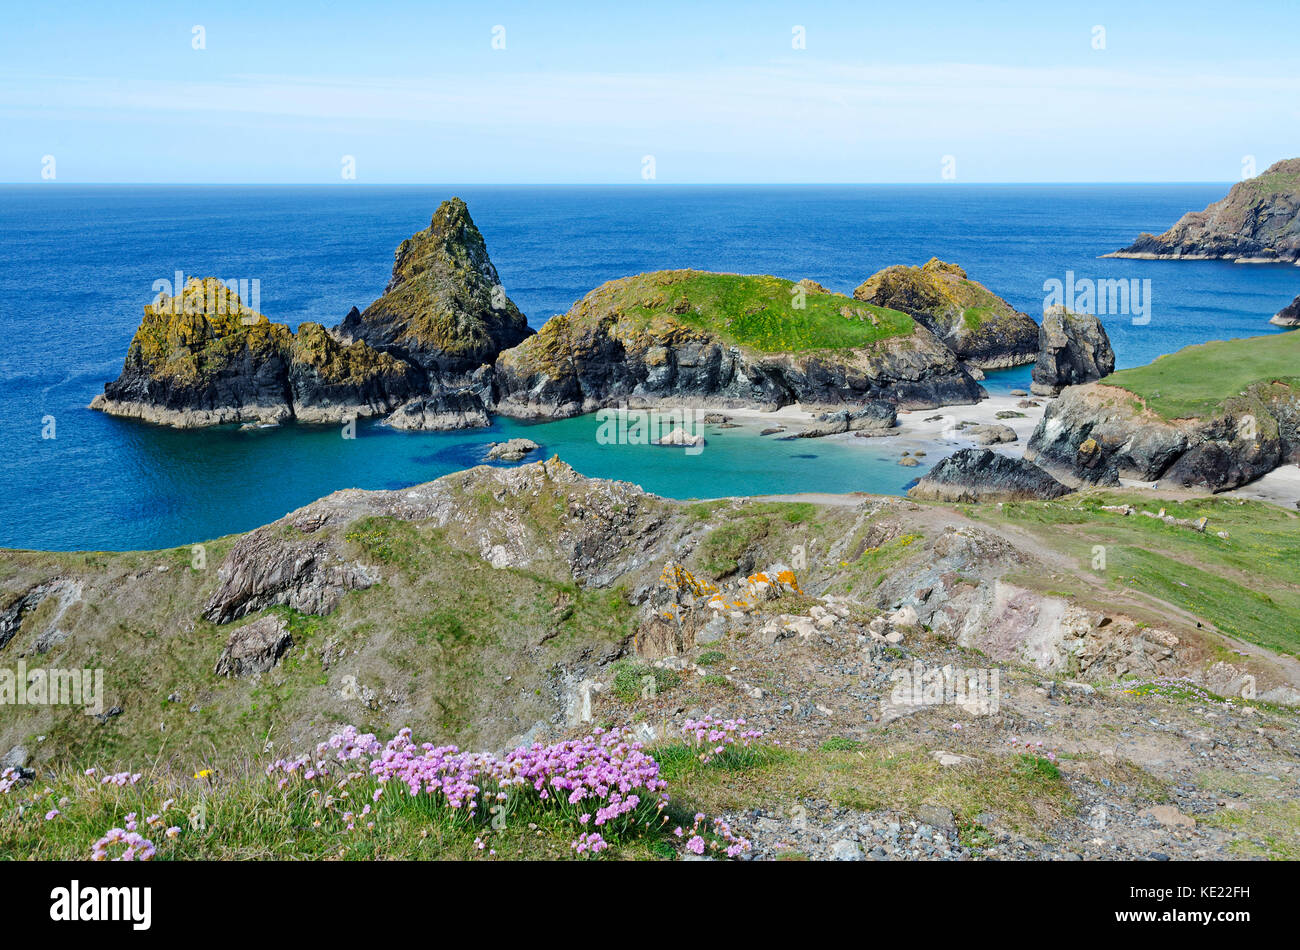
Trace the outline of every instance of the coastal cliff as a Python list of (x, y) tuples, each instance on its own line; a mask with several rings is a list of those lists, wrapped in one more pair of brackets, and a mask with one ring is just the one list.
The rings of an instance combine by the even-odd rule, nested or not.
[(655, 272), (611, 281), (592, 291), (565, 314), (552, 319), (534, 336), (499, 357), (494, 367), (497, 412), (523, 418), (562, 418), (625, 402), (631, 404), (670, 399), (687, 404), (723, 407), (752, 406), (775, 408), (796, 402), (816, 406), (836, 406), (885, 399), (909, 409), (978, 401), (985, 393), (948, 348), (907, 314), (830, 293), (811, 282), (794, 282), (778, 278), (679, 270)]
[(1068, 484), (1116, 484), (1120, 477), (1222, 491), (1239, 487), (1285, 463), (1300, 460), (1300, 377), (1295, 376), (1300, 347), (1289, 334), (1197, 345), (1166, 356), (1145, 367), (1117, 372), (1101, 383), (1070, 387), (1048, 408), (1030, 440), (1025, 456)]
[(1038, 342), (1038, 325), (1028, 315), (1018, 312), (1005, 300), (969, 278), (962, 267), (933, 258), (922, 267), (896, 265), (879, 271), (856, 289), (853, 295), (858, 300), (908, 313), (933, 333), (963, 361), (981, 370), (1006, 368), (1034, 362)]
[(1188, 212), (1168, 230), (1158, 236), (1143, 232), (1132, 245), (1104, 256), (1110, 257), (1152, 259), (1229, 259), (1247, 263), (1266, 262), (1296, 262), (1300, 255), (1300, 158), (1278, 161), (1260, 175), (1235, 184), (1226, 196), (1200, 212)]
[(1293, 327), (1300, 326), (1300, 296), (1298, 296), (1292, 302), (1277, 313), (1270, 321), (1272, 324), (1285, 327)]

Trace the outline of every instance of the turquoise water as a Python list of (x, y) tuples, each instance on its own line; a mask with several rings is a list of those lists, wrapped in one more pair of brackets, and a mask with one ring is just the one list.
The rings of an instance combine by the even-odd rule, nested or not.
[[(896, 457), (852, 443), (829, 440), (780, 440), (759, 436), (756, 428), (699, 427), (707, 442), (696, 455), (681, 448), (600, 443), (595, 414), (534, 425), (499, 418), (491, 428), (444, 433), (402, 432), (365, 420), (358, 424), (355, 439), (343, 439), (341, 427), (296, 425), (254, 430), (227, 425), (197, 434), (113, 419), (110, 424), (122, 426), (125, 449), (119, 461), (142, 492), (124, 511), (120, 537), (130, 538), (135, 524), (167, 523), (184, 540), (212, 537), (213, 498), (194, 495), (194, 486), (207, 484), (226, 492), (246, 479), (238, 502), (247, 507), (256, 497), (257, 523), (264, 523), (342, 486), (375, 489), (400, 488), (482, 463), (488, 443), (522, 435), (541, 445), (526, 462), (557, 455), (586, 475), (630, 481), (651, 492), (677, 498), (715, 498), (740, 485), (749, 494), (856, 490), (899, 493), (926, 468), (898, 466)], [(105, 487), (104, 505), (110, 503), (111, 485)]]
[[(956, 263), (1026, 313), (1041, 313), (1045, 280), (1078, 277), (1152, 280), (1152, 319), (1138, 326), (1127, 316), (1103, 317), (1121, 367), (1138, 365), (1197, 341), (1280, 332), (1266, 321), (1300, 291), (1300, 271), (1289, 266), (1099, 260), (1098, 255), (1128, 244), (1140, 231), (1161, 232), (1183, 213), (1223, 196), (1228, 184), (1158, 186), (422, 187), (0, 187), (0, 546), (57, 549), (135, 549), (177, 545), (251, 529), (338, 488), (398, 488), (479, 463), (486, 442), (524, 433), (588, 475), (623, 478), (674, 498), (810, 491), (898, 493), (926, 469), (898, 467), (895, 448), (867, 440), (774, 442), (743, 430), (715, 430), (699, 456), (668, 448), (599, 445), (594, 417), (529, 427), (501, 419), (493, 429), (464, 433), (401, 433), (363, 424), (351, 442), (332, 426), (178, 432), (88, 411), (89, 400), (117, 375), (155, 281), (184, 273), (261, 281), (261, 310), (277, 322), (337, 324), (352, 305), (365, 306), (383, 291), (398, 243), (427, 224), (438, 202), (455, 193), (465, 198), (509, 293), (536, 328), (605, 280), (654, 269), (680, 267), (810, 278), (846, 294), (881, 267), (939, 257)], [(1028, 384), (1027, 368), (993, 375), (985, 385), (994, 391)], [(55, 421), (56, 438), (41, 438), (48, 418)]]

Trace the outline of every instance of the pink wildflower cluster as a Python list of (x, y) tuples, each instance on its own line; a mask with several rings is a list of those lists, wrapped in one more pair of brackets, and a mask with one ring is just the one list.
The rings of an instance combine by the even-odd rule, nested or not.
[[(124, 787), (128, 785), (134, 785), (138, 783), (143, 775), (139, 773), (122, 772), (104, 776), (101, 780), (100, 785), (111, 785), (119, 787)], [(93, 770), (88, 770), (87, 775), (93, 774)]]
[[(386, 745), (350, 726), (317, 747), (315, 756), (278, 760), (266, 769), (282, 789), (292, 780), (336, 779), (330, 771), (330, 755), (350, 769), (337, 786), (368, 773), (380, 784), (370, 797), (377, 806), (391, 784), (401, 787), (412, 796), (427, 796), (453, 816), (467, 821), (487, 819), (489, 814), (500, 815), (521, 795), (555, 808), (584, 829), (570, 845), (580, 855), (596, 855), (610, 846), (605, 836), (625, 832), (639, 824), (649, 827), (653, 814), (663, 814), (668, 802), (667, 784), (660, 776), (660, 764), (622, 730), (597, 730), (584, 738), (516, 749), (504, 756), (463, 751), (452, 745), (416, 744), (409, 728), (402, 728)], [(762, 733), (737, 731), (745, 722), (705, 720), (697, 724), (714, 744), (749, 743)], [(725, 842), (728, 856), (734, 856), (750, 848), (749, 842), (733, 834), (725, 822), (714, 821), (713, 835)], [(351, 831), (355, 821), (372, 813), (368, 803), (358, 815), (347, 811), (343, 816)], [(707, 832), (698, 828), (706, 816), (699, 815), (694, 837)], [(478, 850), (487, 850), (486, 842), (481, 837), (474, 842)]]
[(0, 794), (7, 794), (11, 788), (19, 782), (20, 776), (18, 772), (12, 768), (6, 768), (0, 774)]
[(370, 772), (381, 782), (400, 781), (414, 796), (423, 793), (442, 799), (447, 806), (473, 817), (484, 803), (494, 802), (503, 807), (513, 788), (534, 792), (540, 801), (582, 809), (585, 818), (599, 827), (635, 811), (638, 806), (666, 788), (657, 762), (643, 751), (640, 743), (626, 741), (622, 732), (597, 730), (594, 735), (546, 746), (539, 743), (512, 751), (502, 759), (490, 754), (462, 752), (454, 746), (416, 745), (410, 738), (410, 729), (402, 729), (370, 763)]
[(688, 738), (693, 738), (696, 745), (705, 747), (699, 756), (701, 762), (706, 764), (725, 751), (727, 747), (739, 742), (742, 748), (748, 748), (753, 741), (763, 737), (763, 732), (759, 730), (740, 731), (746, 724), (745, 719), (731, 720), (721, 720), (707, 715), (699, 720), (687, 719), (682, 726), (683, 734)]
[[(725, 842), (725, 852), (728, 857), (733, 858), (751, 849), (751, 842), (733, 832), (729, 824), (720, 817), (711, 821), (713, 834)], [(695, 813), (694, 822), (690, 832), (691, 836), (686, 843), (686, 848), (694, 854), (703, 855), (708, 844), (703, 836), (708, 830), (707, 816), (702, 813)], [(678, 826), (673, 832), (679, 839), (687, 834)], [(720, 846), (716, 841), (712, 846), (716, 849)]]
[(609, 846), (600, 833), (590, 833), (584, 832), (571, 843), (571, 847), (579, 854), (588, 853), (595, 854)]
[(102, 861), (108, 859), (108, 849), (115, 846), (124, 846), (119, 855), (111, 859), (115, 861), (147, 861), (153, 858), (157, 852), (153, 843), (136, 832), (114, 827), (94, 844), (91, 859), (95, 861)]
[(287, 786), (292, 778), (299, 777), (306, 782), (331, 775), (328, 760), (331, 752), (337, 761), (346, 765), (350, 763), (360, 770), (357, 775), (364, 774), (370, 760), (384, 748), (372, 733), (361, 734), (354, 726), (349, 725), (341, 732), (334, 735), (327, 741), (317, 745), (314, 757), (305, 755), (292, 759), (278, 759), (266, 768), (267, 776), (282, 775), (276, 786), (281, 789)]

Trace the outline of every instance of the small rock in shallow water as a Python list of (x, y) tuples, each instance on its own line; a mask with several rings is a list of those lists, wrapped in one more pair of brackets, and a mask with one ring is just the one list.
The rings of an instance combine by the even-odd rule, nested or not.
[(490, 444), (485, 458), (489, 460), (520, 461), (531, 452), (540, 448), (539, 444), (529, 439), (523, 438), (514, 438), (503, 442), (494, 442)]

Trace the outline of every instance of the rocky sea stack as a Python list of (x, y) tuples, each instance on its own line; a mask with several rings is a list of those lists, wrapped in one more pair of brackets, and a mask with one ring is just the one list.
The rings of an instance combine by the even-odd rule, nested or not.
[(618, 404), (647, 404), (663, 400), (698, 406), (775, 408), (794, 403), (831, 407), (886, 399), (908, 409), (979, 401), (985, 393), (948, 347), (906, 314), (826, 291), (815, 284), (770, 277), (678, 270), (654, 272), (612, 281), (598, 287), (519, 346), (500, 355), (494, 368), (498, 412), (524, 418), (563, 418)]
[(1105, 256), (1112, 257), (1153, 259), (1229, 259), (1247, 263), (1264, 262), (1295, 262), (1300, 256), (1300, 158), (1278, 161), (1260, 175), (1234, 185), (1226, 197), (1202, 210), (1186, 214), (1170, 229), (1159, 235), (1142, 233), (1132, 245)]
[(488, 255), (484, 239), (473, 222), (464, 201), (454, 196), (440, 205), (427, 228), (401, 243), (396, 252), (392, 276), (381, 297), (360, 313), (354, 308), (336, 330), (342, 338), (360, 340), (415, 364), (431, 374), (442, 377), (466, 374), (493, 361), (502, 350), (515, 346), (532, 333), (523, 314), (505, 294), (497, 272)]
[(944, 459), (917, 483), (908, 493), (912, 498), (958, 503), (1000, 502), (1033, 499), (1053, 499), (1069, 493), (1070, 489), (1042, 469), (1027, 461), (999, 454), (989, 449), (963, 449)]
[(933, 258), (922, 267), (895, 266), (879, 271), (854, 291), (855, 299), (908, 313), (932, 332), (962, 360), (979, 369), (996, 369), (1027, 364), (1034, 361), (1038, 340), (1038, 326), (1032, 318), (1017, 311), (1005, 300), (969, 278), (961, 267)]
[(1047, 311), (1038, 330), (1038, 355), (1032, 374), (1032, 390), (1035, 395), (1055, 396), (1068, 386), (1092, 382), (1111, 374), (1115, 367), (1115, 356), (1108, 337), (1099, 318), (1091, 314), (1077, 314), (1058, 306)]
[(302, 323), (297, 334), (246, 307), (237, 295), (217, 278), (189, 279), (179, 296), (161, 295), (144, 309), (144, 318), (131, 343), (121, 375), (91, 402), (91, 408), (183, 428), (235, 422), (279, 423), (296, 417), (311, 422), (384, 414), (419, 391), (421, 374), (416, 368), (361, 343), (342, 344), (316, 323)]
[(236, 422), (334, 422), (360, 416), (390, 415), (388, 421), (397, 428), (446, 429), (488, 425), (492, 395), (490, 365), (499, 352), (530, 335), (524, 316), (504, 294), (482, 238), (459, 197), (439, 206), (430, 226), (401, 244), (386, 293), (362, 314), (355, 307), (332, 332), (318, 323), (301, 323), (296, 333), (249, 309), (225, 283), (214, 278), (190, 279), (178, 298), (164, 295), (145, 307), (145, 317), (131, 344), (121, 376), (90, 407), (180, 428)]

